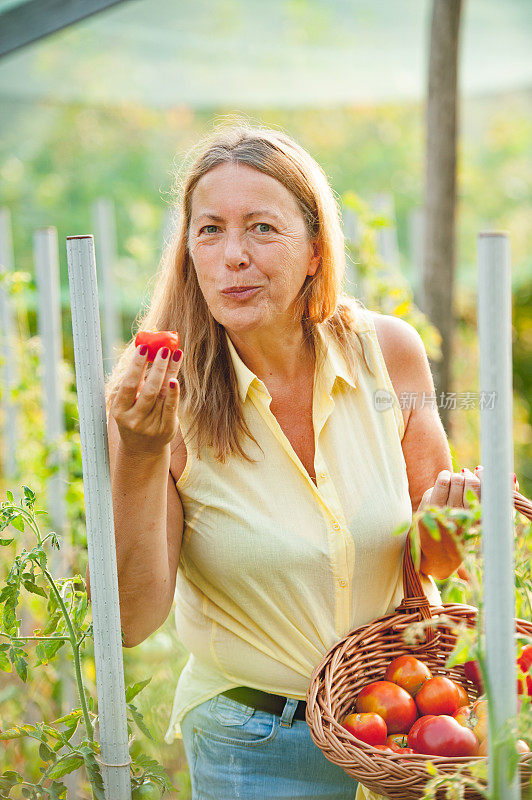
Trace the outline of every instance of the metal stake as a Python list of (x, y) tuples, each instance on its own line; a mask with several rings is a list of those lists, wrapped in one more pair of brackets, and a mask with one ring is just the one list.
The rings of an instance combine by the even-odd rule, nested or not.
[[(500, 731), (509, 718), (515, 715), (517, 707), (515, 621), (513, 491), (511, 296), (510, 250), (508, 236), (502, 233), (481, 233), (478, 238), (479, 287), (478, 296), (478, 317), (480, 358), (481, 444), (483, 470), (482, 485), (482, 542), (484, 573), (484, 623), (486, 639), (487, 674), (496, 729)], [(506, 772), (512, 744), (495, 751), (490, 736), (488, 757), (490, 796), (507, 800), (519, 800), (521, 796), (518, 770), (511, 784)]]
[(67, 236), (67, 254), (72, 314), (72, 322), (82, 455), (94, 640), (103, 776), (106, 800), (131, 800), (131, 789), (121, 634), (115, 539), (106, 417), (102, 352), (99, 317), (97, 281), (93, 236)]

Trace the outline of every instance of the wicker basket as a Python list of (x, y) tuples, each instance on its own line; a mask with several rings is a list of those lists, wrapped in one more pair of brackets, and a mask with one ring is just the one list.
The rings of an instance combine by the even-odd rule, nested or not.
[[(312, 675), (307, 695), (306, 719), (313, 741), (331, 762), (343, 768), (349, 775), (371, 790), (394, 800), (419, 800), (430, 777), (424, 764), (431, 760), (441, 773), (454, 774), (459, 766), (481, 758), (451, 758), (418, 754), (394, 754), (378, 750), (353, 737), (339, 722), (352, 708), (354, 699), (363, 686), (372, 681), (383, 679), (386, 667), (393, 658), (405, 654), (415, 654), (426, 663), (434, 675), (442, 674), (460, 682), (466, 687), (470, 700), (477, 699), (477, 690), (466, 678), (462, 664), (447, 670), (444, 665), (456, 642), (456, 634), (452, 632), (453, 623), (427, 629), (424, 642), (408, 647), (402, 639), (403, 630), (413, 622), (443, 616), (472, 628), (476, 628), (477, 608), (459, 603), (431, 607), (424, 593), (408, 547), (404, 550), (403, 567), (404, 598), (395, 613), (377, 619), (354, 630), (330, 649)], [(521, 786), (529, 786), (532, 776), (532, 752), (520, 757)], [(514, 491), (514, 507), (532, 520), (532, 503)], [(516, 632), (532, 637), (532, 623), (516, 618)], [(473, 789), (467, 788), (464, 797), (468, 800), (481, 800), (481, 796)], [(437, 797), (444, 798), (444, 789)]]

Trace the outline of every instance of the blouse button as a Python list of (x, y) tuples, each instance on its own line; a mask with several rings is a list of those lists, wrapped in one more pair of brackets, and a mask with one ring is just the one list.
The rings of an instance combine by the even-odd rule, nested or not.
[(345, 588), (347, 585), (347, 580), (343, 579), (340, 579), (339, 581), (339, 585), (343, 588)]
[(327, 477), (327, 473), (325, 472), (321, 472), (319, 477), (321, 478), (319, 479), (325, 480)]
[(333, 524), (333, 529), (336, 531), (340, 531), (341, 529), (340, 523), (336, 522), (334, 523)]

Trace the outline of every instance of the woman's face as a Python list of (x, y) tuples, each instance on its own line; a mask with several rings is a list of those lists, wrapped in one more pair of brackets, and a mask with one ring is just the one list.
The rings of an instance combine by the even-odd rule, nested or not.
[[(293, 304), (307, 276), (315, 273), (319, 263), (319, 256), (308, 235), (304, 219), (294, 195), (277, 180), (247, 165), (229, 163), (215, 166), (199, 180), (192, 194), (189, 247), (200, 287), (213, 317), (228, 330), (237, 333), (279, 331), (279, 326), (293, 326), (291, 314)], [(227, 291), (236, 287), (248, 287), (247, 293)]]

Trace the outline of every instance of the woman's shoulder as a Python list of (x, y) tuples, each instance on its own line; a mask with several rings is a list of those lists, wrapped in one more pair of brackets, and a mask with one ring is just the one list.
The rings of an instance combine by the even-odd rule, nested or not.
[(381, 349), (386, 360), (402, 362), (404, 366), (414, 356), (425, 353), (424, 345), (420, 335), (414, 327), (404, 319), (374, 311), (368, 311), (376, 333)]
[[(393, 388), (398, 398), (405, 392), (410, 392), (415, 384), (415, 378), (426, 366), (427, 356), (423, 340), (415, 328), (409, 323), (401, 318), (372, 311), (370, 312), (378, 341)], [(403, 408), (403, 415), (406, 426), (410, 412), (409, 408)]]

